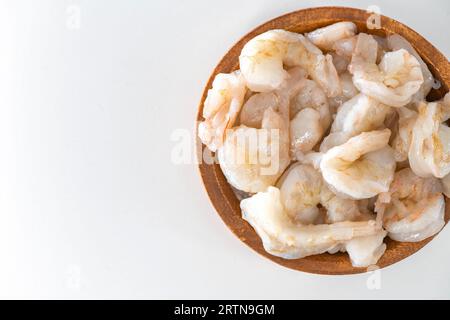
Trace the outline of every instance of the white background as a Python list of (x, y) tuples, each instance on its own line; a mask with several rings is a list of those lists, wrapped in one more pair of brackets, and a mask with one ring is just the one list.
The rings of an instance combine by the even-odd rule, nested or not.
[[(448, 38), (450, 15), (450, 1), (270, 1), (266, 0), (188, 1), (99, 1), (0, 1), (0, 298), (387, 298), (450, 298), (450, 227), (446, 227), (428, 246), (410, 258), (381, 271), (381, 290), (369, 290), (366, 285), (368, 275), (342, 276), (317, 276), (285, 269), (259, 256), (244, 245), (228, 231), (208, 200), (195, 165), (174, 165), (171, 161), (171, 132), (179, 128), (192, 131), (198, 102), (208, 76), (224, 53), (246, 32), (269, 19), (300, 8), (330, 4), (364, 7), (377, 4), (383, 13), (404, 22), (427, 38), (448, 57), (450, 53)], [(80, 12), (79, 29), (72, 19)]]

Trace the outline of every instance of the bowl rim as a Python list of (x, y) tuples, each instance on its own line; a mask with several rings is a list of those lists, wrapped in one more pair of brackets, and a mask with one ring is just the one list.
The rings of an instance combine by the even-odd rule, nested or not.
[[(223, 56), (210, 75), (203, 90), (196, 117), (195, 132), (195, 151), (199, 171), (204, 187), (213, 206), (229, 230), (243, 242), (259, 254), (284, 267), (295, 270), (314, 274), (331, 275), (339, 275), (363, 273), (374, 269), (352, 267), (347, 253), (340, 253), (332, 255), (327, 253), (305, 257), (300, 259), (288, 260), (271, 255), (264, 250), (260, 239), (254, 230), (241, 216), (239, 201), (229, 185), (217, 163), (210, 164), (203, 161), (203, 153), (207, 148), (203, 145), (198, 137), (198, 122), (202, 120), (203, 103), (216, 75), (221, 72), (230, 72), (234, 69), (230, 61), (238, 57), (242, 47), (248, 40), (261, 33), (271, 29), (279, 28), (273, 26), (287, 24), (290, 20), (309, 16), (320, 17), (325, 21), (330, 20), (330, 24), (339, 21), (351, 21), (361, 23), (362, 17), (368, 18), (372, 13), (360, 9), (342, 6), (324, 6), (301, 9), (281, 15), (259, 25), (240, 38)], [(380, 14), (383, 33), (399, 33), (412, 43), (411, 37), (416, 39), (412, 44), (429, 67), (434, 70), (433, 75), (440, 79), (442, 86), (439, 93), (447, 92), (450, 85), (450, 64), (445, 56), (421, 35), (409, 27), (398, 21)], [(384, 268), (405, 259), (418, 251), (431, 241), (438, 234), (419, 242), (398, 242), (385, 238), (385, 242), (388, 246), (384, 255), (377, 263), (376, 268)], [(446, 205), (445, 221), (447, 225), (450, 214), (450, 206)], [(450, 203), (446, 197), (446, 204)]]

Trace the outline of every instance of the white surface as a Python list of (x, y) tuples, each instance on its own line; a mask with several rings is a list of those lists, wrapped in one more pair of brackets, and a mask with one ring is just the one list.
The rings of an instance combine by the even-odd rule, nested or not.
[[(436, 1), (189, 1), (11, 1), (0, 1), (0, 298), (373, 298), (450, 298), (450, 227), (445, 228), (428, 246), (412, 257), (381, 271), (381, 290), (369, 290), (366, 285), (368, 275), (344, 276), (317, 276), (285, 269), (259, 256), (244, 245), (228, 231), (208, 200), (195, 165), (175, 165), (171, 163), (171, 133), (178, 128), (192, 130), (198, 101), (207, 78), (221, 57), (234, 42), (251, 29), (271, 18), (301, 8), (329, 4), (353, 6), (363, 8), (375, 4), (387, 15), (402, 21), (423, 35), (446, 55), (450, 54), (448, 35), (450, 16), (450, 1)], [(72, 19), (79, 9), (81, 14), (79, 30)]]

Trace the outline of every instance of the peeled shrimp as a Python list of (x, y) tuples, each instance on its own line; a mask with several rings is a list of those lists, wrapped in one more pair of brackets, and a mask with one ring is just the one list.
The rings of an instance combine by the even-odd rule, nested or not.
[(312, 224), (320, 218), (320, 212), (317, 206), (320, 204), (327, 210), (324, 222), (329, 223), (348, 221), (368, 220), (373, 219), (373, 214), (367, 214), (368, 208), (368, 200), (357, 200), (342, 198), (332, 192), (323, 181), (322, 177), (319, 171), (310, 165), (297, 162), (290, 167), (280, 179), (277, 185), (280, 189), (282, 203), (287, 213), (293, 220), (303, 224)]
[(310, 108), (306, 108), (297, 113), (297, 115), (291, 120), (290, 125), (290, 132), (291, 150), (294, 155), (301, 153), (303, 154), (313, 149), (315, 145), (319, 142), (323, 135), (324, 131), (320, 121), (321, 120), (319, 112), (314, 109)]
[(268, 92), (266, 93), (258, 93), (251, 96), (247, 101), (242, 108), (239, 121), (241, 125), (256, 128), (260, 128), (265, 110), (269, 108), (276, 110), (278, 106), (278, 97), (275, 92)]
[(422, 178), (414, 174), (411, 169), (407, 168), (397, 172), (388, 192), (380, 194), (376, 203), (376, 211), (383, 216), (383, 225), (388, 232), (388, 236), (395, 240), (405, 242), (414, 242), (421, 241), (429, 237), (434, 235), (441, 230), (444, 225), (445, 200), (442, 194), (442, 187), (440, 181), (434, 177), (428, 178)]
[(333, 148), (334, 147), (339, 146), (343, 144), (348, 141), (351, 137), (350, 133), (346, 132), (335, 132), (331, 133), (323, 139), (322, 143), (321, 143), (319, 151), (323, 153), (324, 153)]
[(328, 251), (334, 252), (346, 242), (358, 237), (375, 235), (380, 229), (374, 220), (361, 222), (343, 222), (327, 225), (309, 225), (307, 226), (293, 222), (283, 207), (279, 189), (273, 187), (269, 187), (266, 192), (261, 192), (249, 198), (245, 199), (241, 202), (242, 215), (244, 219), (250, 223), (262, 240), (265, 250), (270, 254), (287, 259), (293, 259), (302, 258), (311, 255), (323, 253)]
[(297, 161), (303, 164), (312, 166), (315, 170), (320, 170), (320, 162), (323, 156), (323, 152), (308, 152), (310, 153), (303, 154), (299, 154), (298, 158), (297, 156)]
[(341, 39), (340, 39), (335, 42), (332, 47), (332, 50), (339, 56), (351, 58), (354, 50), (356, 46), (357, 36), (353, 36)]
[(339, 75), (340, 79), (342, 88), (342, 94), (328, 99), (330, 112), (333, 114), (335, 114), (337, 110), (341, 105), (357, 95), (359, 93), (358, 89), (354, 86), (352, 77), (349, 72), (345, 72)]
[(321, 49), (328, 51), (332, 49), (336, 41), (356, 35), (357, 29), (356, 25), (352, 22), (339, 22), (334, 24), (321, 28), (315, 30), (311, 32), (306, 35), (309, 40), (315, 45)]
[(388, 46), (390, 50), (395, 51), (400, 49), (404, 49), (408, 51), (412, 55), (416, 58), (420, 65), (424, 81), (420, 89), (413, 98), (413, 100), (418, 101), (424, 100), (432, 88), (434, 82), (434, 78), (427, 65), (426, 64), (417, 52), (407, 40), (398, 34), (394, 34), (387, 36), (386, 41)]
[(438, 178), (442, 178), (450, 173), (450, 128), (442, 122), (445, 119), (442, 104), (434, 102), (429, 104), (423, 103), (418, 106), (418, 117), (414, 124), (408, 156), (411, 167), (415, 174), (421, 177), (427, 177), (434, 176)]
[(396, 164), (393, 151), (388, 145), (390, 134), (390, 129), (386, 129), (378, 131), (365, 132), (352, 138), (342, 145), (333, 148), (325, 153), (320, 163), (320, 167), (324, 180), (337, 192), (353, 199), (366, 199), (388, 190), (394, 174)]
[(350, 37), (338, 40), (333, 44), (332, 49), (333, 51), (329, 54), (331, 54), (333, 58), (333, 62), (339, 74), (346, 72), (351, 61), (352, 54), (355, 47), (357, 36)]
[(313, 224), (320, 216), (320, 212), (318, 206), (320, 203), (327, 211), (325, 221), (327, 223), (331, 223), (347, 221), (354, 221), (362, 215), (356, 200), (346, 199), (336, 196), (325, 184), (319, 171), (312, 166), (297, 162), (288, 169), (277, 184), (280, 190), (282, 204), (290, 218), (297, 222), (304, 224)]
[(287, 129), (280, 115), (271, 108), (265, 111), (262, 129), (250, 128), (242, 125), (234, 129), (230, 130), (222, 147), (218, 149), (218, 158), (221, 169), (230, 184), (239, 190), (253, 193), (265, 190), (268, 186), (273, 185), (281, 175), (290, 162), (289, 155), (289, 139), (282, 135)]
[(387, 232), (383, 230), (379, 230), (376, 234), (369, 236), (356, 238), (349, 241), (345, 243), (345, 248), (350, 258), (351, 262), (354, 267), (367, 267), (373, 265), (375, 265), (384, 253), (386, 249), (386, 244), (382, 243), (384, 239), (387, 234)]
[(319, 142), (330, 125), (331, 121), (331, 116), (326, 95), (320, 87), (312, 80), (305, 79), (304, 84), (297, 94), (291, 99), (290, 106), (291, 117), (295, 115), (291, 121), (290, 125), (291, 139), (291, 149), (294, 154), (305, 153), (311, 150)]
[(280, 191), (281, 201), (289, 217), (298, 222), (304, 224), (312, 224), (317, 220), (320, 214), (319, 209), (317, 206), (319, 204), (322, 187), (322, 178), (319, 172), (310, 166), (296, 163), (289, 168), (280, 179), (278, 183)]
[(277, 109), (267, 108), (264, 112), (260, 130), (242, 125), (229, 131), (222, 147), (218, 149), (218, 160), (224, 174), (230, 184), (239, 190), (253, 193), (266, 190), (267, 187), (275, 184), (290, 162), (290, 156), (289, 143), (290, 139), (289, 126), (289, 102), (301, 86), (299, 79), (304, 78), (304, 72), (299, 68), (289, 70), (288, 77), (275, 93), (277, 97)]
[[(270, 92), (261, 93), (257, 93), (251, 96), (246, 102), (242, 108), (239, 121), (241, 125), (256, 128), (261, 128), (261, 125), (264, 113), (268, 108), (272, 108), (274, 110), (278, 110), (280, 103), (285, 100), (279, 97), (286, 97), (290, 100), (295, 100), (299, 92), (303, 91), (307, 88), (309, 80), (306, 79), (306, 74), (300, 67), (293, 67), (288, 72), (287, 78), (285, 81), (278, 89)], [(297, 110), (292, 111), (294, 103), (289, 103), (291, 109), (289, 112), (291, 119), (296, 114)], [(319, 98), (310, 98), (314, 101)]]
[(331, 132), (345, 132), (352, 136), (354, 136), (365, 131), (371, 131), (379, 128), (382, 126), (385, 119), (390, 110), (390, 107), (384, 105), (376, 100), (369, 97), (363, 94), (359, 94), (354, 97), (342, 105), (337, 112), (335, 120), (331, 128)]
[(337, 72), (332, 62), (331, 56), (322, 54), (321, 50), (314, 45), (306, 38), (303, 35), (283, 30), (270, 30), (251, 39), (244, 47), (239, 58), (240, 67), (248, 87), (253, 91), (258, 92), (268, 92), (278, 88), (287, 77), (287, 72), (282, 65), (289, 67), (299, 66), (306, 70), (309, 75), (322, 87), (328, 96), (334, 96), (339, 94), (341, 89)]
[[(344, 199), (336, 195), (327, 188), (322, 188), (321, 199), (321, 203), (327, 210), (325, 223), (333, 223), (345, 221), (366, 221), (374, 219), (374, 214), (367, 209), (369, 199), (361, 200)], [(346, 251), (349, 255), (352, 265), (356, 267), (366, 267), (375, 264), (384, 253), (386, 249), (386, 245), (382, 242), (387, 232), (381, 229), (376, 234), (365, 237), (360, 237), (347, 241), (339, 250)]]
[(353, 75), (353, 80), (356, 87), (363, 93), (389, 106), (400, 107), (409, 103), (414, 95), (418, 92), (423, 83), (423, 77), (420, 64), (414, 56), (404, 49), (385, 53), (379, 65), (376, 64), (378, 43), (369, 35), (360, 32), (353, 55), (349, 70)]
[(208, 92), (207, 97), (204, 103), (203, 112), (204, 121), (199, 124), (198, 129), (198, 135), (202, 142), (213, 152), (222, 145), (224, 138), (225, 131), (233, 126), (241, 108), (244, 98), (246, 92), (246, 88), (244, 79), (239, 70), (229, 74), (218, 74), (214, 79), (212, 87)]
[(349, 64), (350, 64), (351, 58), (345, 56), (341, 56), (339, 55), (335, 52), (331, 52), (330, 54), (332, 57), (333, 63), (339, 75), (340, 74), (346, 72)]
[(322, 89), (314, 80), (304, 79), (301, 87), (299, 91), (293, 97), (290, 102), (290, 110), (291, 120), (300, 110), (307, 108), (311, 108), (315, 110), (319, 113), (320, 117), (320, 123), (324, 131), (326, 131), (330, 125), (331, 121), (331, 117), (328, 102), (327, 96)]
[(411, 142), (412, 131), (417, 117), (417, 112), (411, 110), (406, 107), (397, 108), (399, 118), (398, 125), (398, 130), (392, 143), (392, 146), (395, 152), (395, 158), (397, 162), (402, 162), (408, 160), (408, 153)]
[(326, 223), (333, 223), (347, 221), (356, 221), (361, 215), (357, 201), (352, 199), (344, 198), (338, 196), (334, 193), (324, 184), (321, 190), (320, 198), (320, 202), (327, 210), (326, 220), (325, 218)]

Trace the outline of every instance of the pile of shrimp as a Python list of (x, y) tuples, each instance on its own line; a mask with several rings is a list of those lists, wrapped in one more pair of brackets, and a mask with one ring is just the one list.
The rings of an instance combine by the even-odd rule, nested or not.
[(283, 30), (270, 30), (257, 36), (246, 43), (239, 57), (240, 70), (216, 76), (204, 104), (202, 121), (198, 128), (199, 139), (216, 155), (224, 175), (231, 186), (248, 196), (240, 202), (243, 217), (259, 235), (266, 251), (273, 255), (287, 259), (297, 259), (316, 254), (347, 252), (353, 267), (366, 267), (376, 264), (386, 250), (385, 237), (402, 242), (421, 241), (438, 233), (444, 226), (445, 196), (450, 196), (450, 129), (446, 123), (450, 116), (450, 94), (439, 101), (429, 102), (425, 99), (436, 82), (427, 66), (409, 42), (397, 34), (381, 37), (359, 32), (353, 22), (338, 22), (303, 35)]

